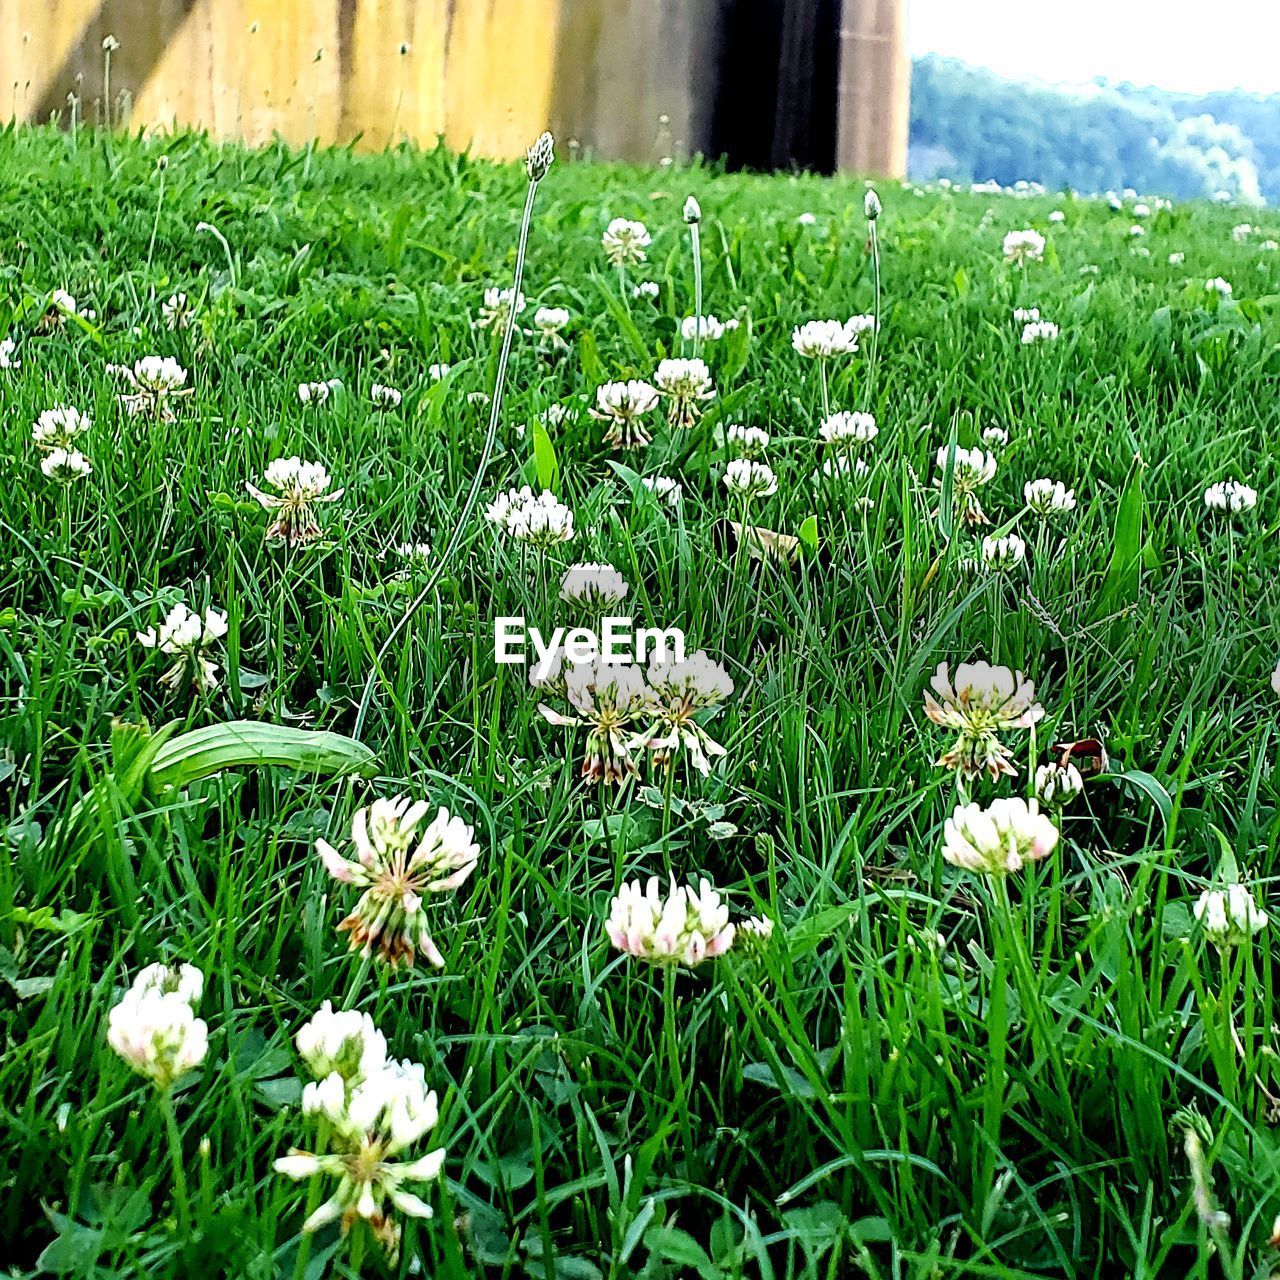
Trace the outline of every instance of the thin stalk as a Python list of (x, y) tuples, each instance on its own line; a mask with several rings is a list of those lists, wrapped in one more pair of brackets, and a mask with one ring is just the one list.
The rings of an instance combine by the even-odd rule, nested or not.
[(820, 373), (824, 420), (830, 417), (830, 411), (827, 368), (827, 362), (825, 358), (819, 357), (818, 362)]
[(159, 190), (154, 221), (149, 241), (146, 265), (149, 270), (152, 263), (154, 250), (164, 201), (167, 168), (161, 166), (158, 171), (159, 175)]
[(876, 375), (878, 371), (878, 338), (881, 321), (881, 274), (877, 224), (877, 220), (873, 219), (869, 224), (873, 266), (874, 294), (874, 323), (871, 336), (871, 350), (868, 366), (867, 391), (866, 404), (868, 408), (874, 403), (873, 394)]
[(164, 1118), (167, 1144), (173, 1176), (174, 1203), (181, 1232), (185, 1237), (191, 1233), (190, 1201), (183, 1159), (181, 1140), (170, 1090), (166, 1089), (158, 1093), (159, 1105)]
[(703, 289), (700, 247), (700, 231), (698, 222), (691, 222), (689, 226), (693, 259), (695, 295), (695, 327), (693, 341), (693, 359), (698, 357), (700, 348), (703, 305)]
[(667, 1054), (669, 1071), (674, 1092), (674, 1103), (680, 1119), (684, 1143), (684, 1156), (687, 1168), (693, 1152), (692, 1124), (688, 1109), (686, 1087), (680, 1054), (676, 1020), (675, 985), (677, 978), (677, 968), (673, 965), (666, 965), (664, 972), (663, 998), (664, 1020), (664, 1038)]
[[(516, 308), (513, 304), (508, 311), (490, 407), (490, 416), (481, 454), (471, 486), (459, 517), (454, 523), (449, 539), (426, 582), (392, 629), (376, 655), (373, 667), (364, 685), (353, 732), (357, 738), (361, 735), (371, 704), (374, 686), (381, 673), (383, 660), (393, 645), (434, 590), (461, 541), (477, 502), (493, 450), (502, 409), (506, 375), (516, 326)], [(528, 239), (536, 193), (540, 179), (530, 175), (519, 235), (512, 298), (519, 298), (523, 279)]]

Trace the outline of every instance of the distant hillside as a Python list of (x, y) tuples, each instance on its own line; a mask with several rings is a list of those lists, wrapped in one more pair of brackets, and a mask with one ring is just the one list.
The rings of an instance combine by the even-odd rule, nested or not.
[(943, 177), (966, 181), (1037, 181), (1052, 189), (1069, 187), (1089, 193), (1126, 188), (1190, 199), (1225, 191), (1240, 199), (1280, 202), (1280, 95), (1260, 96), (1233, 90), (1197, 96), (1100, 82), (1080, 89), (1014, 82), (955, 60), (931, 56), (917, 60), (913, 70), (909, 166), (912, 177), (922, 180)]

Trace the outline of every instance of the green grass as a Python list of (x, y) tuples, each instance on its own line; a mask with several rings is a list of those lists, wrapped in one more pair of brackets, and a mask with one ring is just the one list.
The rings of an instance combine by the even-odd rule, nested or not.
[[(550, 360), (517, 338), (496, 452), (458, 554), (381, 664), (375, 658), (423, 579), (383, 552), (402, 541), (448, 542), (476, 470), (499, 343), (470, 326), (485, 285), (511, 283), (525, 174), (438, 151), (370, 156), (9, 130), (0, 139), (0, 328), (19, 339), (20, 369), (0, 373), (0, 804), (0, 1258), (14, 1276), (343, 1276), (357, 1273), (334, 1227), (298, 1255), (307, 1189), (272, 1172), (273, 1158), (316, 1139), (299, 1102), (293, 1035), (325, 998), (369, 1011), (397, 1054), (421, 1061), (440, 1096), (446, 1162), (433, 1221), (408, 1225), (397, 1274), (588, 1277), (1258, 1276), (1278, 1261), (1266, 1242), (1280, 1205), (1280, 1153), (1264, 1090), (1277, 1094), (1271, 930), (1221, 964), (1189, 915), (1200, 889), (1238, 864), (1264, 901), (1276, 871), (1280, 469), (1280, 257), (1229, 231), (1266, 213), (1194, 205), (1155, 212), (1135, 256), (1130, 214), (1090, 201), (882, 189), (883, 317), (878, 369), (861, 355), (833, 366), (832, 402), (877, 414), (868, 507), (812, 485), (821, 390), (788, 339), (803, 319), (871, 311), (873, 291), (860, 182), (556, 164), (538, 192), (524, 287), (531, 304), (569, 308), (571, 352)], [(660, 798), (583, 787), (580, 734), (544, 723), (518, 669), (493, 664), (494, 616), (567, 621), (554, 596), (561, 564), (608, 559), (630, 581), (638, 618), (684, 631), (726, 664), (737, 691), (710, 729), (729, 751), (708, 779), (678, 771), (669, 830)], [(1058, 739), (1104, 738), (1114, 769), (1067, 812), (1058, 851), (998, 891), (941, 861), (942, 825), (956, 798), (921, 697), (934, 666), (976, 656), (1017, 666), (1034, 678), (1047, 718), (1019, 748), (1018, 795)], [(548, 431), (579, 537), (543, 563), (495, 537), (482, 504), (534, 473), (531, 422), (611, 378), (650, 376), (693, 304), (692, 263), (679, 209), (690, 191), (701, 200), (706, 309), (741, 326), (706, 350), (720, 393), (691, 442), (665, 434), (625, 466), (682, 476), (680, 515), (635, 497), (586, 413)], [(357, 896), (324, 873), (313, 841), (343, 842), (358, 805), (403, 791), (447, 805), (475, 823), (482, 861), (456, 900), (432, 912), (444, 970), (363, 968), (334, 928)], [(121, 809), (95, 839), (58, 823), (108, 768), (112, 720), (195, 727), (243, 717), (352, 734), (369, 676), (374, 695), (358, 736), (376, 754), (376, 778), (333, 781), (280, 769), (230, 771)], [(759, 966), (733, 954), (674, 981), (675, 1046), (664, 1042), (664, 976), (612, 951), (601, 926), (619, 882), (669, 867), (728, 891), (736, 917), (763, 912), (780, 926)], [(105, 1015), (139, 967), (161, 957), (201, 966), (210, 1053), (174, 1097), (194, 1222), (179, 1230), (162, 1108), (105, 1043)], [(1029, 566), (1007, 578), (964, 576), (971, 535), (943, 536), (934, 454), (993, 425), (1011, 435), (982, 505), (1028, 539)], [(735, 517), (705, 440), (733, 420), (765, 425), (780, 487), (750, 518), (789, 535), (816, 515), (818, 547), (787, 568), (734, 554), (718, 523)], [(178, 597), (228, 610), (222, 688), (204, 700), (160, 686), (161, 661), (133, 639)], [(275, 456), (322, 460), (346, 496), (324, 509), (325, 541), (289, 554), (264, 544), (265, 515), (244, 492)], [(172, 354), (196, 390), (171, 424), (127, 419), (106, 363)], [(41, 477), (30, 423), (56, 402), (91, 413), (92, 477), (63, 489)], [(646, 221), (659, 302), (622, 304), (598, 241), (613, 215)], [(1232, 1225), (1210, 1233), (1197, 1210), (1182, 1142), (1188, 1108), (1201, 1117), (1210, 1188)], [(1023, 511), (1022, 484), (1042, 475), (1075, 488), (1078, 510), (1051, 530)], [(1204, 486), (1233, 475), (1259, 490), (1258, 509), (1231, 524), (1204, 511)], [(1047, 261), (1016, 272), (1000, 260), (1003, 233), (1026, 225), (1049, 231)], [(96, 310), (97, 322), (42, 334), (38, 307), (59, 286)], [(1058, 343), (1023, 349), (1010, 310), (1031, 303), (1062, 327)], [(321, 410), (298, 403), (297, 383), (336, 375), (348, 390)], [(192, 298), (195, 324), (170, 333), (159, 306), (176, 289)], [(374, 380), (404, 391), (401, 408), (380, 414), (368, 402)], [(1235, 300), (1217, 302), (1202, 282), (1230, 279)], [(1120, 501), (1138, 454), (1143, 492)]]

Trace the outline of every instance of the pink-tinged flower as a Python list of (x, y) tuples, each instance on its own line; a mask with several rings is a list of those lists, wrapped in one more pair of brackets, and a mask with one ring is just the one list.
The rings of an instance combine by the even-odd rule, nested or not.
[(985, 809), (977, 804), (958, 806), (945, 825), (943, 858), (951, 864), (976, 873), (991, 875), (1001, 875), (1021, 870), (1025, 863), (1047, 857), (1057, 845), (1060, 833), (1051, 820), (1040, 813), (1035, 800), (1029, 803), (1020, 798), (996, 799)]
[(160, 1089), (168, 1089), (177, 1079), (202, 1063), (207, 1053), (207, 1025), (193, 1013), (203, 991), (203, 975), (189, 964), (173, 969), (163, 965), (151, 965), (139, 973), (127, 995), (109, 1012), (107, 1037), (109, 1045), (133, 1070), (149, 1079)]
[(267, 493), (246, 482), (246, 488), (263, 508), (276, 513), (265, 534), (267, 540), (281, 540), (290, 546), (310, 542), (320, 537), (321, 531), (315, 508), (317, 504), (332, 502), (341, 498), (343, 490), (329, 492), (330, 477), (324, 465), (294, 457), (275, 459), (267, 468), (264, 481), (277, 492)]
[(1044, 716), (1043, 706), (1036, 702), (1034, 684), (1017, 671), (980, 662), (959, 664), (953, 683), (948, 674), (948, 664), (941, 663), (930, 683), (938, 698), (925, 691), (925, 713), (932, 722), (957, 733), (955, 743), (937, 762), (940, 767), (955, 768), (968, 779), (987, 771), (994, 782), (1003, 774), (1016, 777), (1016, 771), (1009, 761), (1013, 752), (999, 741), (998, 735), (1005, 730), (1030, 728)]
[(698, 888), (678, 885), (673, 876), (666, 898), (662, 894), (659, 879), (653, 876), (643, 887), (638, 880), (624, 883), (612, 901), (605, 933), (615, 948), (653, 964), (695, 967), (728, 951), (734, 942), (735, 926), (730, 922), (728, 908), (707, 879), (701, 879)]
[(714, 714), (734, 690), (733, 682), (722, 667), (701, 650), (681, 661), (662, 650), (655, 650), (648, 668), (649, 689), (645, 711), (649, 719), (648, 728), (631, 743), (633, 747), (642, 746), (651, 751), (654, 766), (669, 767), (678, 751), (686, 751), (693, 766), (705, 777), (711, 772), (710, 757), (723, 757), (727, 750), (712, 738), (695, 717), (704, 714)]
[(473, 828), (441, 806), (435, 818), (419, 836), (417, 829), (429, 807), (426, 802), (399, 797), (379, 800), (355, 813), (352, 829), (356, 860), (346, 858), (324, 839), (315, 846), (326, 869), (337, 881), (365, 889), (354, 910), (339, 924), (339, 931), (350, 933), (350, 948), (370, 955), (376, 947), (380, 957), (393, 966), (403, 963), (412, 966), (419, 949), (433, 966), (442, 967), (445, 961), (428, 930), (423, 895), (453, 892), (469, 877), (478, 862), (479, 846), (473, 840)]
[(574, 712), (565, 716), (540, 703), (539, 711), (548, 722), (560, 726), (584, 726), (588, 729), (582, 775), (586, 780), (620, 784), (626, 777), (639, 774), (632, 752), (637, 745), (629, 731), (633, 724), (648, 708), (649, 692), (642, 673), (634, 666), (606, 662), (599, 658), (567, 667), (563, 675), (566, 696)]

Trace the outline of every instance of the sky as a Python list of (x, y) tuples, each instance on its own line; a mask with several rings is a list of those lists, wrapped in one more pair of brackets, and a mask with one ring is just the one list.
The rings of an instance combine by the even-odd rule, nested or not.
[(958, 58), (1010, 78), (1079, 83), (1098, 77), (1195, 93), (1238, 87), (1258, 93), (1280, 93), (1280, 0), (1096, 0), (908, 0), (911, 54), (937, 53)]

